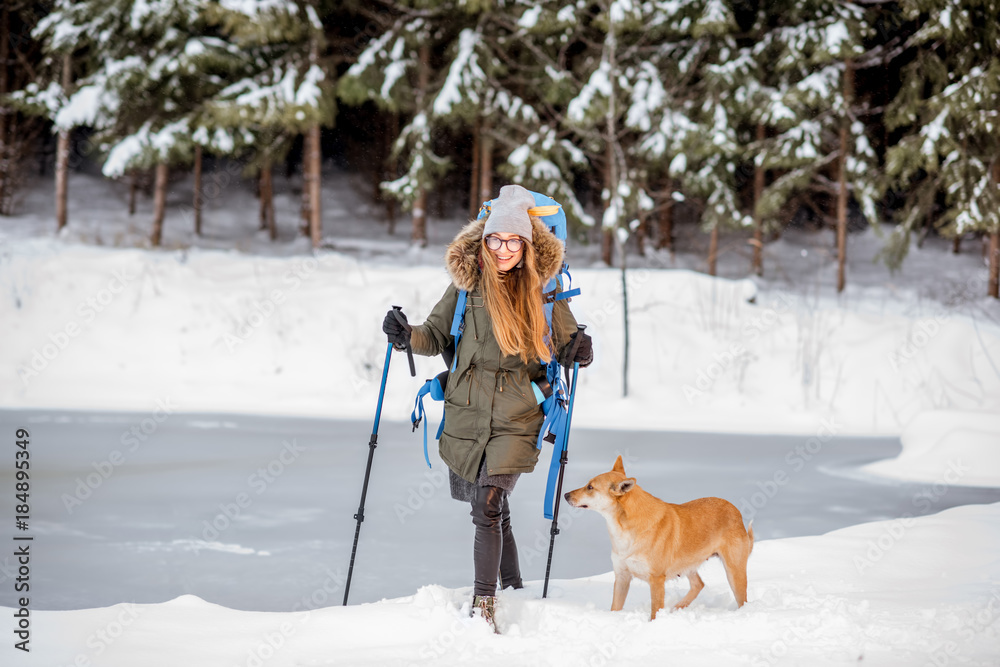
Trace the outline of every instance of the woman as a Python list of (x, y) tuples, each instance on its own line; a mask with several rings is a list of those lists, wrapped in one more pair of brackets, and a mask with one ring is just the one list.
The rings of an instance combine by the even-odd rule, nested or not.
[[(473, 523), (476, 527), (474, 550), (475, 584), (473, 604), (496, 630), (494, 611), (498, 573), (502, 587), (522, 588), (515, 541), (510, 526), (508, 497), (521, 473), (533, 471), (538, 458), (537, 440), (544, 416), (533, 391), (531, 381), (545, 377), (540, 361), (558, 361), (570, 366), (575, 361), (586, 367), (592, 360), (592, 339), (580, 331), (565, 299), (554, 302), (550, 348), (543, 304), (543, 287), (561, 270), (564, 246), (540, 220), (527, 212), (535, 205), (533, 195), (522, 186), (503, 186), (486, 219), (469, 223), (446, 249), (446, 266), (453, 281), (424, 323), (407, 332), (390, 310), (382, 326), (390, 342), (399, 348), (409, 343), (414, 353), (433, 356), (450, 349), (454, 342), (450, 332), (459, 290), (468, 290), (463, 332), (456, 353), (457, 361), (445, 387), (444, 430), (439, 443), (440, 456), (449, 468), (452, 497), (471, 503)], [(575, 349), (574, 359), (565, 358)]]

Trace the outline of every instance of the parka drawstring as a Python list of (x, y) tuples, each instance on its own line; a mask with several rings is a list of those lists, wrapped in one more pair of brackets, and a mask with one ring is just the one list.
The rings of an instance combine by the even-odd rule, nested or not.
[(475, 369), (475, 364), (471, 364), (467, 370), (464, 375), (464, 380), (468, 382), (468, 390), (467, 401), (466, 405), (471, 405), (471, 387), (474, 369)]
[[(510, 369), (500, 369), (499, 373), (500, 375), (498, 383), (498, 390), (501, 394), (506, 386), (510, 381), (509, 374), (518, 372)], [(511, 385), (513, 390), (526, 400), (528, 400), (528, 396), (523, 392), (519, 390), (516, 383)]]

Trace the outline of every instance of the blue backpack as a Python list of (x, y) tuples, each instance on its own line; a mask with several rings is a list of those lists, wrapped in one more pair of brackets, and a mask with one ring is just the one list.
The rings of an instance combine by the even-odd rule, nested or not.
[[(566, 439), (569, 392), (561, 375), (559, 363), (554, 358), (543, 366), (550, 392), (545, 392), (533, 381), (532, 388), (545, 416), (536, 445), (541, 450), (544, 441), (554, 444), (549, 470), (543, 511), (545, 518), (552, 520), (556, 486), (562, 453), (566, 446)], [(426, 464), (431, 467), (427, 445), (427, 428), (423, 398), (428, 395), (435, 401), (444, 401), (444, 385), (450, 372), (456, 369), (458, 345), (465, 328), (464, 319), (468, 293), (460, 289), (450, 332), (454, 340), (453, 358), (450, 369), (425, 382), (417, 394), (411, 418), (414, 431), (424, 420), (424, 455)], [(565, 259), (559, 271), (543, 288), (544, 309), (548, 330), (545, 340), (551, 346), (553, 309), (555, 302), (579, 295), (580, 289), (571, 287), (572, 279)], [(546, 195), (532, 192), (536, 205), (527, 212), (541, 218), (565, 247), (567, 236), (567, 221), (562, 206)], [(482, 219), (490, 213), (492, 200), (483, 203), (476, 220)], [(443, 417), (435, 438), (440, 439), (444, 425)]]

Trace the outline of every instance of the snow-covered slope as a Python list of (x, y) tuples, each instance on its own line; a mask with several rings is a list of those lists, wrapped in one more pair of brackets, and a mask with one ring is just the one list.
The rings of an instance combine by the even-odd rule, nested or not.
[(901, 435), (903, 450), (899, 456), (893, 459), (876, 462), (862, 467), (865, 472), (894, 478), (948, 484), (957, 484), (973, 486), (1000, 486), (1000, 412), (975, 413), (952, 411), (929, 411), (920, 414), (911, 421)]
[[(391, 304), (402, 305), (412, 321), (421, 322), (449, 283), (442, 267), (394, 266), (333, 252), (291, 257), (264, 257), (233, 252), (189, 250), (165, 252), (80, 246), (49, 239), (10, 240), (0, 270), (0, 317), (5, 329), (0, 365), (7, 377), (0, 385), (0, 404), (12, 407), (62, 407), (148, 410), (157, 399), (171, 398), (181, 412), (224, 411), (356, 417), (369, 415), (375, 402), (386, 346), (379, 323)], [(595, 340), (595, 363), (581, 374), (577, 419), (579, 426), (799, 433), (805, 435), (897, 432), (919, 412), (944, 405), (961, 410), (1000, 412), (1000, 375), (993, 367), (1000, 355), (1000, 326), (954, 314), (933, 319), (912, 317), (869, 302), (845, 306), (784, 291), (759, 291), (750, 281), (730, 281), (687, 271), (639, 270), (631, 274), (630, 300), (631, 352), (628, 398), (622, 399), (623, 330), (619, 272), (578, 268), (573, 278), (586, 289), (571, 305)], [(384, 418), (406, 420), (419, 381), (440, 371), (440, 359), (418, 359), (418, 379), (409, 378), (401, 354), (390, 375)]]
[[(536, 665), (573, 667), (610, 664), (703, 666), (744, 665), (997, 665), (1000, 647), (1000, 504), (959, 507), (928, 517), (863, 524), (819, 536), (758, 542), (749, 562), (749, 603), (738, 611), (717, 558), (701, 568), (706, 587), (690, 608), (648, 621), (649, 589), (635, 581), (623, 612), (609, 612), (613, 575), (551, 582), (548, 599), (541, 599), (540, 581), (503, 595), (497, 617), (503, 635), (495, 637), (481, 620), (467, 618), (471, 588), (448, 589), (433, 585), (420, 587), (411, 597), (340, 608), (338, 592), (316, 597), (326, 603), (278, 614), (235, 611), (188, 596), (155, 605), (122, 604), (102, 609), (33, 613), (32, 654), (16, 656), (15, 664), (42, 667), (83, 664), (104, 667), (215, 667), (229, 665), (278, 667), (336, 665)], [(686, 590), (686, 580), (668, 582), (667, 603), (678, 600)]]

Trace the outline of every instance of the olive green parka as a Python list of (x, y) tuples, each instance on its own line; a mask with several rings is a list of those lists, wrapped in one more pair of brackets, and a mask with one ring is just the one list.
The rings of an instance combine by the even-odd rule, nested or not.
[[(480, 252), (484, 221), (473, 221), (461, 230), (446, 250), (446, 267), (453, 281), (425, 322), (412, 328), (411, 345), (414, 353), (429, 356), (437, 355), (454, 344), (450, 332), (459, 290), (465, 289), (468, 293), (465, 315), (465, 329), (458, 346), (455, 370), (448, 378), (445, 389), (444, 428), (439, 444), (440, 457), (458, 475), (472, 483), (476, 479), (480, 462), (485, 452), (487, 474), (531, 473), (538, 459), (537, 441), (544, 415), (534, 396), (531, 381), (545, 376), (538, 359), (525, 364), (519, 356), (503, 355), (493, 332), (492, 325), (480, 291)], [(544, 285), (559, 272), (563, 261), (563, 245), (539, 219), (532, 216), (532, 230), (536, 267)], [(554, 303), (552, 322), (552, 347), (558, 356), (578, 326), (565, 299)]]

